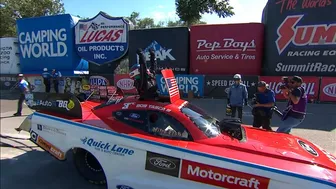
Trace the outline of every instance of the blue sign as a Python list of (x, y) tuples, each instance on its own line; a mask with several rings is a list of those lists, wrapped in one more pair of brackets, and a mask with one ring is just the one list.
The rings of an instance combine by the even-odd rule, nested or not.
[(80, 62), (80, 57), (75, 53), (74, 38), (74, 34), (75, 18), (68, 14), (60, 15), (50, 16), (21, 19), (17, 20), (17, 29), (20, 53), (20, 62), (21, 72), (25, 74), (40, 74), (43, 72), (43, 68), (48, 68), (48, 70), (55, 69), (61, 72), (63, 76), (74, 76), (74, 70)]
[(75, 38), (76, 50), (79, 56), (93, 63), (100, 65), (112, 62), (121, 58), (127, 53), (128, 49), (128, 40), (129, 36), (128, 32), (129, 28), (129, 24), (121, 17), (110, 17), (105, 13), (101, 12), (93, 18), (88, 20), (81, 20), (76, 24), (75, 29)]
[[(183, 91), (184, 94), (186, 94), (190, 91), (192, 91), (198, 96), (203, 96), (204, 94), (204, 76), (202, 75), (186, 75), (182, 74), (184, 75), (176, 75), (176, 80), (180, 91)], [(164, 95), (168, 95), (168, 92), (166, 84), (162, 75), (156, 75), (156, 78), (157, 84), (161, 94)]]
[(86, 137), (81, 139), (80, 139), (84, 145), (86, 145), (95, 149), (96, 150), (106, 153), (122, 156), (130, 156), (134, 154), (134, 150), (129, 149), (124, 147), (119, 146), (116, 144), (111, 144), (108, 142), (104, 142), (100, 140), (96, 140), (92, 138)]

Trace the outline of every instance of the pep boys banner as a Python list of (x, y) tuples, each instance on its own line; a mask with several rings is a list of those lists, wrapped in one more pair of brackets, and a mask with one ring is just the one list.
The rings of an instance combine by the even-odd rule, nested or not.
[[(319, 87), (319, 77), (302, 77), (303, 81), (303, 82), (302, 86), (305, 88), (308, 98), (308, 99), (312, 99), (316, 100), (318, 99)], [(274, 92), (275, 92), (276, 96), (276, 100), (285, 100), (285, 97), (282, 95), (280, 87), (283, 83), (282, 82), (282, 76), (260, 76), (259, 80), (261, 81), (265, 81)]]
[(68, 14), (61, 15), (49, 16), (21, 19), (17, 20), (17, 28), (20, 56), (20, 64), (21, 72), (25, 74), (42, 74), (43, 68), (56, 69), (61, 72), (65, 76), (70, 76), (74, 75), (74, 71), (77, 67), (81, 60), (74, 50), (74, 32), (73, 28), (78, 19)]
[(112, 62), (121, 58), (125, 55), (128, 49), (128, 36), (129, 24), (121, 17), (112, 17), (103, 12), (99, 12), (94, 18), (87, 20), (81, 20), (76, 24), (75, 29), (75, 38), (76, 50), (79, 56), (93, 63), (100, 65), (107, 63)]
[[(203, 87), (204, 81), (204, 76), (202, 75), (175, 75), (176, 79), (179, 89), (180, 90), (185, 94), (188, 94), (189, 91), (193, 91), (196, 96), (200, 96), (200, 97), (204, 96), (204, 91)], [(166, 84), (162, 75), (158, 74), (156, 77), (157, 84), (161, 94), (164, 95), (168, 95)]]

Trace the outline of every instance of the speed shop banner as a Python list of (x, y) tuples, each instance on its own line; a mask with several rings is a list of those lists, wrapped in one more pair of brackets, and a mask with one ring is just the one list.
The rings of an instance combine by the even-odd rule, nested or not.
[[(303, 86), (304, 87), (306, 92), (308, 96), (308, 99), (312, 99), (316, 100), (318, 99), (319, 87), (319, 82), (320, 78), (318, 77), (302, 77), (303, 81), (302, 87)], [(282, 95), (281, 90), (280, 88), (283, 83), (282, 82), (282, 76), (260, 76), (260, 81), (264, 81), (269, 85), (270, 89), (271, 89), (275, 92), (276, 96), (276, 100), (285, 100), (285, 97)]]
[[(184, 95), (188, 94), (189, 91), (194, 91), (192, 92), (196, 95), (194, 96), (203, 97), (204, 95), (204, 85), (203, 87), (204, 81), (204, 76), (202, 75), (184, 75), (180, 74), (182, 75), (175, 75), (176, 80), (180, 91), (182, 91)], [(157, 84), (161, 94), (164, 95), (168, 95), (168, 93), (166, 83), (164, 80), (164, 79), (161, 74), (157, 74), (156, 77)]]
[(336, 77), (322, 77), (321, 82), (320, 93), (319, 100), (323, 102), (336, 102)]
[(302, 76), (336, 76), (336, 43), (335, 39), (336, 23), (336, 1), (334, 0), (275, 0), (269, 0), (263, 12), (263, 21), (265, 25), (265, 57), (263, 62), (264, 66), (263, 70), (265, 75), (279, 76), (284, 75), (292, 75), (298, 73)]
[[(227, 98), (230, 86), (234, 83), (233, 76), (205, 76), (204, 89), (204, 95), (208, 97), (212, 97)], [(243, 76), (242, 79), (242, 83), (246, 85), (247, 87), (248, 93), (250, 98), (255, 94), (257, 90), (258, 76)]]

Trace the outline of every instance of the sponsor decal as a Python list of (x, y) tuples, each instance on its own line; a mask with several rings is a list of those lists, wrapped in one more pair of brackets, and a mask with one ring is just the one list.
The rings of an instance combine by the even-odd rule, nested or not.
[(34, 81), (34, 85), (35, 85), (37, 86), (42, 85), (42, 79), (35, 79)]
[(319, 155), (317, 151), (312, 147), (306, 143), (300, 140), (297, 140), (298, 144), (306, 151), (312, 155), (318, 157)]
[[(136, 104), (133, 102), (129, 102), (131, 103), (123, 103), (123, 105), (122, 109), (129, 109), (131, 105), (132, 106), (136, 106), (135, 107), (136, 108), (139, 108), (150, 109), (162, 111), (171, 112), (171, 109), (168, 109), (161, 106), (146, 104)], [(134, 107), (132, 107), (133, 109)]]
[(295, 73), (302, 72), (336, 72), (336, 65), (334, 64), (326, 64), (319, 62), (313, 63), (295, 64), (285, 64), (281, 62), (280, 62), (276, 64), (275, 71), (278, 72), (291, 72)]
[(38, 106), (49, 107), (54, 107), (63, 108), (69, 111), (70, 110), (74, 108), (75, 104), (72, 100), (58, 100), (54, 101), (42, 100), (33, 100), (34, 97), (31, 95), (29, 93), (26, 97), (25, 95), (26, 101), (27, 99), (26, 104), (30, 107)]
[(131, 116), (129, 117), (136, 119), (140, 118), (140, 115), (135, 113), (132, 113), (128, 115)]
[(69, 101), (65, 100), (56, 100), (57, 104), (59, 108), (65, 108), (66, 110), (70, 110), (74, 108), (75, 104), (72, 100), (67, 100)]
[(126, 90), (130, 90), (135, 88), (134, 85), (134, 80), (127, 78), (123, 78), (125, 79), (119, 79), (121, 80), (117, 81), (117, 86), (121, 89)]
[(38, 130), (45, 132), (46, 132), (54, 134), (59, 134), (65, 136), (66, 136), (66, 132), (62, 129), (57, 128), (49, 126), (38, 124), (37, 125)]
[(221, 187), (225, 188), (244, 189), (267, 189), (271, 179), (263, 177), (246, 173), (236, 171), (222, 168), (204, 164), (199, 163), (186, 160), (182, 160), (181, 178), (184, 179), (202, 183)]
[(130, 156), (134, 154), (135, 152), (135, 151), (125, 147), (122, 147), (116, 144), (110, 144), (109, 142), (105, 142), (88, 137), (83, 137), (85, 138), (80, 139), (84, 145), (86, 145), (93, 148), (98, 151), (115, 155), (122, 156)]
[(170, 127), (169, 127), (165, 129), (164, 129), (157, 127), (153, 127), (151, 130), (151, 132), (155, 134), (159, 134), (161, 136), (171, 137), (175, 137), (188, 138), (188, 134), (186, 130), (184, 130), (184, 132), (175, 131), (175, 130)]
[(37, 141), (37, 145), (38, 145), (42, 148), (50, 153), (55, 157), (60, 160), (64, 160), (65, 158), (65, 153), (63, 152), (59, 149), (44, 139), (40, 136), (38, 136)]
[(117, 185), (116, 188), (119, 189), (134, 189), (132, 187), (124, 185)]
[(247, 41), (235, 41), (235, 39), (231, 38), (224, 38), (223, 41), (219, 41), (209, 42), (206, 40), (197, 40), (197, 52), (212, 51), (220, 50), (221, 51), (225, 50), (230, 51), (230, 50), (247, 51), (255, 51), (256, 49), (256, 47), (255, 40)]
[(101, 12), (93, 18), (89, 20), (81, 20), (76, 24), (75, 29), (75, 40), (76, 48), (78, 55), (87, 60), (96, 64), (101, 65), (107, 63), (112, 62), (121, 58), (125, 55), (128, 49), (128, 35), (129, 25), (123, 18), (119, 17), (111, 17), (105, 13)]
[[(149, 46), (144, 49), (145, 57), (146, 57), (146, 61), (150, 61), (150, 50), (153, 49), (155, 53), (155, 57), (160, 61), (170, 60), (171, 61), (175, 61), (176, 59), (172, 54), (172, 49), (169, 49), (161, 46), (158, 42), (154, 40)], [(182, 70), (180, 71), (184, 71), (186, 70)]]
[(101, 86), (106, 86), (110, 85), (109, 81), (105, 77), (99, 76), (92, 76), (89, 78), (89, 82), (92, 87), (92, 85)]
[(331, 83), (333, 84), (329, 84), (323, 87), (323, 93), (327, 95), (328, 96), (332, 97), (336, 97), (336, 83)]
[[(316, 46), (335, 45), (336, 43), (335, 38), (336, 24), (329, 24), (307, 25), (303, 25), (297, 26), (298, 23), (303, 19), (304, 15), (294, 15), (292, 16), (287, 16), (283, 22), (280, 25), (277, 30), (278, 38), (275, 43), (278, 51), (279, 55), (283, 53), (283, 52), (291, 43), (296, 46)], [(336, 50), (329, 51), (327, 50), (320, 53), (327, 55), (336, 55)], [(315, 52), (311, 53), (315, 55)], [(294, 51), (290, 53), (295, 53)]]
[(146, 161), (145, 170), (151, 171), (162, 174), (169, 175), (174, 177), (178, 177), (179, 175), (180, 163), (181, 159), (156, 153), (147, 151), (146, 157)]
[(32, 130), (31, 129), (30, 136), (30, 140), (35, 143), (37, 142), (38, 134)]
[[(204, 77), (203, 75), (176, 75), (175, 79), (170, 81), (174, 81), (172, 82), (167, 82), (167, 84), (164, 78), (160, 74), (156, 75), (156, 81), (159, 81), (158, 84), (159, 89), (161, 94), (164, 95), (168, 95), (168, 90), (174, 89), (174, 83), (176, 80), (178, 87), (178, 89), (184, 93), (184, 94), (188, 94), (189, 91), (193, 91), (195, 95), (202, 96), (204, 95), (203, 87)], [(167, 90), (167, 85), (168, 84), (168, 86), (171, 86)], [(174, 95), (176, 92), (172, 91)]]

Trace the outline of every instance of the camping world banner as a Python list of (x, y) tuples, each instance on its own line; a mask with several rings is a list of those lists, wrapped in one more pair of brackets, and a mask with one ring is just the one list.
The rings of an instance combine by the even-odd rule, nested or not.
[(88, 20), (80, 20), (75, 27), (75, 38), (76, 50), (79, 56), (88, 61), (100, 65), (112, 62), (121, 58), (125, 55), (128, 49), (128, 36), (129, 24), (123, 18), (119, 17), (109, 17), (105, 12), (101, 12), (93, 18)]

